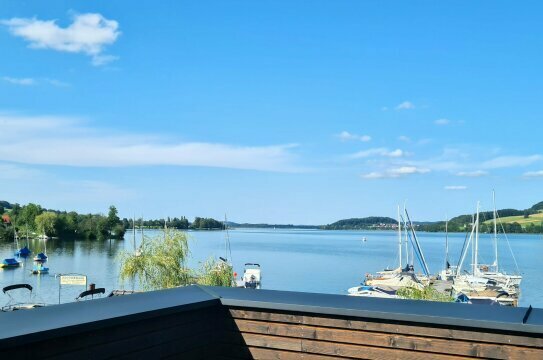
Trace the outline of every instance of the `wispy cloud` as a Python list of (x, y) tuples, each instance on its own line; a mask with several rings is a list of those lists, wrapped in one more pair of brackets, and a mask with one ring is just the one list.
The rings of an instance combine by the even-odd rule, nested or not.
[(434, 124), (442, 126), (447, 125), (448, 125), (452, 122), (450, 120), (445, 118), (440, 118), (442, 119), (438, 119), (434, 121)]
[(10, 77), (4, 76), (6, 77), (2, 77), (2, 80), (11, 84), (17, 85), (28, 86), (35, 85), (36, 83), (35, 79), (31, 78), (16, 78)]
[(335, 136), (338, 138), (342, 141), (357, 141), (368, 142), (372, 140), (371, 136), (367, 135), (360, 135), (351, 133), (347, 131), (343, 131)]
[(399, 110), (408, 110), (415, 109), (415, 105), (412, 102), (408, 101), (404, 101), (396, 106), (396, 109)]
[(398, 139), (400, 141), (404, 142), (409, 143), (411, 142), (411, 138), (410, 138), (406, 136), (402, 135), (403, 136), (399, 136)]
[(371, 148), (373, 149), (364, 150), (350, 155), (350, 158), (355, 159), (366, 158), (374, 156), (397, 158), (405, 156), (407, 154), (401, 149), (390, 150), (387, 148)]
[(538, 178), (543, 177), (543, 170), (538, 170), (540, 171), (533, 171), (525, 172), (523, 175), (523, 177), (528, 178)]
[(397, 178), (415, 174), (422, 174), (429, 173), (430, 169), (416, 167), (414, 166), (401, 166), (403, 167), (391, 168), (381, 172), (373, 172), (361, 175), (362, 178), (367, 179), (376, 179), (393, 178)]
[(444, 186), (444, 189), (447, 190), (455, 191), (462, 190), (466, 190), (467, 188), (467, 186), (461, 185), (447, 185), (449, 186)]
[(515, 167), (520, 167), (527, 166), (532, 164), (543, 160), (543, 156), (538, 154), (523, 156), (502, 156), (496, 157), (490, 160), (483, 162), (482, 167), (488, 169), (493, 169)]
[(23, 166), (9, 163), (0, 163), (0, 179), (4, 179), (17, 180), (25, 179), (31, 177), (36, 177), (40, 175), (40, 171)]
[(40, 20), (36, 18), (13, 18), (5, 20), (1, 20), (0, 24), (7, 26), (11, 34), (15, 36), (23, 39), (29, 43), (29, 47), (35, 49), (49, 49), (63, 52), (78, 53), (82, 53), (91, 57), (93, 65), (100, 66), (116, 59), (117, 57), (109, 55), (103, 55), (104, 48), (108, 45), (112, 44), (116, 41), (120, 34), (118, 21), (110, 20), (97, 13), (87, 13), (85, 14), (78, 14), (73, 17), (73, 22), (65, 28), (59, 26), (55, 20)]
[(465, 177), (481, 177), (489, 175), (487, 171), (480, 170), (476, 170), (474, 171), (461, 171), (455, 174), (458, 176)]
[(94, 129), (84, 125), (78, 119), (49, 116), (37, 117), (28, 116), (0, 115), (0, 160), (27, 164), (58, 165), (80, 167), (105, 167), (159, 165), (221, 167), (225, 168), (288, 172), (296, 172), (301, 170), (294, 163), (296, 157), (291, 150), (298, 145), (292, 144), (284, 144), (264, 146), (250, 146), (202, 142), (177, 142), (158, 135), (117, 134), (111, 129)]
[(17, 78), (5, 76), (0, 79), (6, 82), (15, 85), (27, 86), (38, 85), (41, 83), (45, 83), (57, 87), (67, 87), (71, 85), (56, 79), (46, 78), (38, 78), (40, 79), (32, 78)]

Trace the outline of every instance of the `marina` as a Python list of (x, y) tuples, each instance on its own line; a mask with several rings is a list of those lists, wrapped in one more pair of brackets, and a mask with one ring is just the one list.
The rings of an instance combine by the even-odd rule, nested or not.
[[(261, 285), (262, 289), (299, 291), (346, 295), (348, 289), (360, 283), (366, 274), (373, 274), (386, 268), (395, 269), (398, 263), (397, 249), (398, 231), (332, 231), (316, 230), (230, 229), (232, 263), (240, 278), (247, 262), (259, 263), (263, 271), (264, 277)], [(132, 238), (128, 232), (125, 240), (111, 240), (63, 241), (59, 239), (47, 239), (47, 250), (52, 259), (46, 263), (50, 269), (48, 274), (31, 276), (30, 271), (34, 265), (32, 257), (21, 259), (21, 268), (0, 270), (0, 287), (27, 282), (34, 287), (33, 296), (39, 303), (58, 304), (58, 279), (55, 274), (71, 273), (86, 274), (90, 282), (106, 289), (106, 293), (115, 290), (137, 290), (137, 284), (119, 282), (119, 271), (118, 256), (123, 251), (134, 251)], [(543, 290), (537, 283), (543, 244), (539, 235), (521, 234), (509, 234), (508, 238), (515, 253), (516, 261), (520, 264), (523, 277), (519, 306), (543, 307)], [(191, 240), (192, 264), (196, 266), (211, 256), (224, 256), (225, 236), (224, 231), (188, 231)], [(418, 232), (417, 236), (432, 274), (437, 274), (444, 266), (444, 251), (445, 233), (430, 233)], [(482, 263), (491, 263), (493, 259), (493, 234), (480, 234), (479, 251)], [(450, 257), (461, 253), (465, 238), (465, 233), (448, 233)], [(508, 251), (506, 243), (499, 242), (500, 266), (506, 269), (515, 269), (515, 263), (511, 257), (505, 256)], [(84, 289), (75, 285), (62, 290), (61, 302), (72, 302)], [(0, 256), (5, 257), (13, 254), (13, 243), (1, 243)], [(43, 240), (30, 240), (29, 249), (39, 249)], [(160, 230), (145, 230), (146, 238), (161, 235)], [(136, 238), (138, 247), (141, 240), (139, 231)], [(359, 240), (364, 237), (368, 238), (367, 243)], [(4, 295), (2, 305), (9, 300)]]

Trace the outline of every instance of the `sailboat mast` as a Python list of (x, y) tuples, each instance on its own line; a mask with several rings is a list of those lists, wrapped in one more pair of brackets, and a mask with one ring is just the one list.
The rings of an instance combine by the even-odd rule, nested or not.
[(141, 221), (141, 241), (140, 248), (142, 248), (144, 243), (144, 218), (142, 214)]
[(446, 230), (445, 247), (445, 269), (448, 269), (449, 261), (449, 253), (448, 234), (448, 218), (446, 215), (445, 232)]
[(401, 223), (400, 212), (400, 208), (399, 204), (397, 208), (398, 222), (398, 245), (399, 263), (399, 267), (401, 270), (402, 266), (402, 232)]
[(136, 249), (136, 231), (135, 214), (133, 217), (133, 246), (135, 252)]
[(499, 270), (498, 263), (498, 253), (497, 232), (497, 214), (495, 198), (495, 192), (493, 189), (493, 212), (494, 242), (494, 249), (495, 257), (494, 264), (496, 274)]
[(477, 206), (475, 222), (475, 235), (473, 261), (473, 268), (472, 272), (475, 277), (477, 275), (479, 271), (478, 266), (478, 251), (479, 231), (479, 202), (477, 202)]
[[(406, 263), (406, 267), (408, 267), (410, 263), (409, 262), (409, 255), (408, 240), (409, 242), (408, 235), (408, 231), (407, 220), (404, 219), (404, 223), (405, 241), (405, 251)], [(405, 214), (406, 212), (406, 204), (404, 201), (404, 205), (403, 210)]]

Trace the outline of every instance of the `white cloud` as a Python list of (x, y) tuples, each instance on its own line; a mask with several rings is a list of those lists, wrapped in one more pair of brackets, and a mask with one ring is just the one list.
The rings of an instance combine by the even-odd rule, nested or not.
[(368, 142), (372, 140), (371, 136), (367, 135), (361, 135), (353, 134), (347, 131), (342, 131), (342, 132), (336, 135), (341, 141), (357, 141)]
[(490, 160), (486, 161), (482, 164), (483, 168), (490, 169), (504, 168), (513, 167), (520, 167), (527, 166), (540, 161), (543, 160), (543, 156), (538, 154), (523, 156), (500, 156)]
[(444, 187), (445, 190), (450, 190), (454, 191), (459, 190), (466, 190), (467, 188), (467, 186), (459, 185), (449, 185)]
[(293, 164), (295, 157), (291, 150), (297, 145), (290, 144), (263, 146), (247, 146), (217, 143), (197, 142), (173, 142), (161, 136), (126, 134), (116, 134), (110, 129), (99, 130), (86, 127), (77, 119), (47, 116), (37, 117), (0, 114), (0, 161), (9, 161), (17, 163), (85, 167), (149, 166), (156, 165), (217, 167), (269, 171), (296, 172), (301, 170)]
[(387, 148), (374, 148), (366, 150), (360, 151), (351, 155), (350, 154), (350, 158), (356, 159), (372, 157), (373, 156), (387, 157), (396, 158), (405, 156), (407, 154), (401, 149), (390, 150)]
[(66, 87), (70, 86), (69, 84), (55, 79), (45, 78), (36, 79), (34, 78), (16, 78), (10, 77), (4, 76), (6, 77), (2, 77), (2, 80), (11, 84), (18, 85), (27, 86), (36, 85), (40, 84), (40, 82), (49, 84), (58, 87)]
[(398, 139), (400, 141), (407, 142), (407, 143), (411, 142), (411, 139), (409, 137), (402, 135), (403, 136), (399, 136)]
[(22, 166), (9, 163), (0, 163), (0, 179), (4, 179), (19, 180), (36, 177), (40, 175), (39, 171)]
[(442, 126), (450, 124), (452, 122), (449, 119), (441, 118), (442, 119), (438, 119), (433, 122), (437, 125), (441, 125)]
[(2, 81), (3, 80), (6, 82), (16, 85), (21, 85), (26, 86), (35, 85), (36, 83), (35, 79), (31, 78), (17, 78), (9, 77), (5, 76), (7, 77), (2, 77)]
[(397, 111), (398, 110), (410, 110), (415, 108), (415, 105), (409, 101), (405, 101), (396, 106)]
[(543, 170), (539, 170), (541, 171), (533, 171), (525, 172), (523, 175), (523, 177), (528, 178), (536, 178), (543, 177)]
[(475, 171), (463, 171), (459, 172), (456, 174), (457, 176), (466, 177), (482, 177), (488, 175), (488, 172), (486, 171), (481, 170), (477, 170)]
[(43, 81), (47, 83), (56, 87), (69, 87), (70, 85), (70, 84), (56, 79), (44, 78)]
[(404, 166), (400, 167), (388, 169), (382, 172), (373, 172), (366, 174), (361, 175), (362, 178), (369, 179), (397, 178), (415, 174), (422, 174), (429, 173), (430, 169), (425, 168), (421, 168), (414, 166)]
[(0, 24), (7, 26), (12, 35), (22, 38), (28, 42), (30, 48), (39, 49), (50, 49), (63, 52), (78, 53), (82, 53), (92, 57), (92, 64), (99, 66), (115, 59), (116, 58), (109, 55), (102, 55), (105, 47), (114, 43), (120, 34), (118, 22), (114, 20), (109, 20), (100, 14), (96, 13), (87, 13), (75, 15), (71, 24), (64, 28), (57, 25), (56, 20), (40, 20), (36, 18), (15, 18), (0, 21)]

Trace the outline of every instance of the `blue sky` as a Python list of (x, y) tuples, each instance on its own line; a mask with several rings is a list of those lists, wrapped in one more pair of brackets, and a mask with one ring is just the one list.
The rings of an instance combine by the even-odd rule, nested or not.
[(403, 2), (381, 1), (200, 1), (196, 2), (104, 1), (3, 1), (0, 10), (0, 198), (19, 203), (36, 202), (46, 207), (87, 212), (104, 212), (109, 204), (116, 204), (123, 216), (142, 214), (147, 217), (196, 216), (229, 217), (232, 221), (321, 224), (344, 218), (377, 215), (394, 216), (396, 204), (406, 202), (415, 220), (434, 220), (474, 210), (476, 200), (491, 208), (491, 191), (496, 188), (498, 207), (525, 208), (543, 199), (542, 105), (543, 77), (541, 73), (543, 34), (539, 16), (543, 6), (534, 1), (518, 6), (506, 1)]

